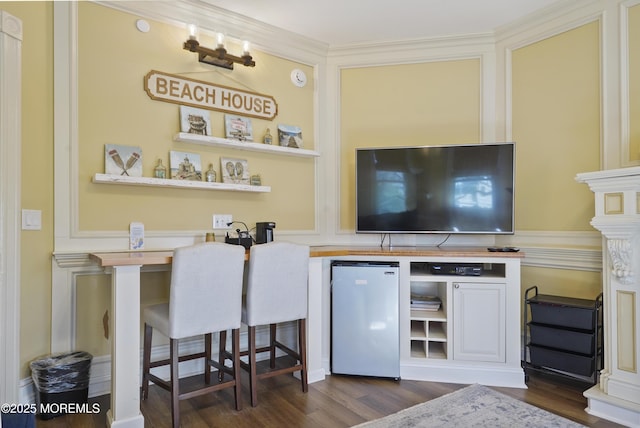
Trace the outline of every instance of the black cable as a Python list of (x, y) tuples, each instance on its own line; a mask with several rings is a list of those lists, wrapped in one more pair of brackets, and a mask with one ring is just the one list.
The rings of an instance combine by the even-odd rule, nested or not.
[(447, 236), (443, 241), (436, 245), (437, 248), (438, 246), (438, 248), (448, 240), (451, 236), (451, 234), (447, 234)]
[[(244, 226), (246, 230), (247, 235), (249, 235), (250, 237), (249, 229), (245, 223), (241, 221), (233, 221), (227, 223), (227, 226), (231, 226), (232, 224), (237, 223), (244, 225)], [(237, 232), (240, 236), (240, 229), (236, 229)]]

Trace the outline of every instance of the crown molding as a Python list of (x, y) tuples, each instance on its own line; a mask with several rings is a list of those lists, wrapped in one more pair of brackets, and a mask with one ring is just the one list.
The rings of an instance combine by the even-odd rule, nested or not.
[(177, 1), (94, 1), (94, 3), (120, 11), (133, 14), (141, 17), (185, 28), (185, 39), (187, 35), (187, 25), (194, 24), (198, 26), (201, 33), (224, 32), (227, 38), (235, 41), (250, 40), (254, 48), (266, 53), (311, 65), (324, 62), (328, 52), (328, 45), (256, 20), (198, 0), (179, 0)]

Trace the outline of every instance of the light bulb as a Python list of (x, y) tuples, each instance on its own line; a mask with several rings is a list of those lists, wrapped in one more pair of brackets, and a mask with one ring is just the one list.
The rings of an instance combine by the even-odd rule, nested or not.
[(189, 24), (188, 28), (189, 32), (189, 39), (192, 40), (197, 40), (198, 28), (195, 24)]
[(225, 37), (223, 33), (217, 33), (216, 38), (216, 47), (219, 48), (224, 48), (224, 41)]
[(243, 54), (244, 56), (248, 56), (250, 51), (250, 42), (248, 41), (244, 41), (243, 44)]

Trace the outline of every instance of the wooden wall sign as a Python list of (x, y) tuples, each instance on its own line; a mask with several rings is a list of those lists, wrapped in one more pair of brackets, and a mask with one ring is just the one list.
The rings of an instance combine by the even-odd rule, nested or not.
[(237, 114), (256, 118), (272, 120), (277, 114), (277, 103), (272, 96), (264, 95), (196, 80), (152, 70), (144, 76), (144, 90), (151, 99), (219, 111)]

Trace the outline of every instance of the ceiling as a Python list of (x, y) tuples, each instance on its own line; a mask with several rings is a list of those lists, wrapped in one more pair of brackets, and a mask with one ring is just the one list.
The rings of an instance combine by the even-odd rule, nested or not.
[(332, 46), (404, 40), (487, 33), (532, 13), (564, 0), (373, 0), (204, 0), (202, 1)]

